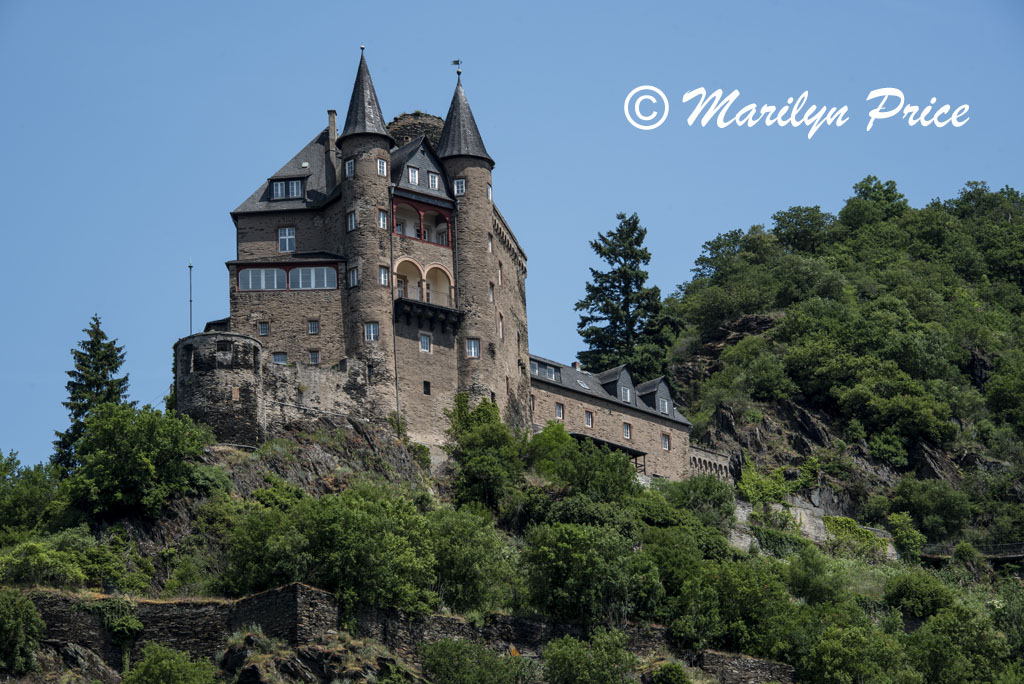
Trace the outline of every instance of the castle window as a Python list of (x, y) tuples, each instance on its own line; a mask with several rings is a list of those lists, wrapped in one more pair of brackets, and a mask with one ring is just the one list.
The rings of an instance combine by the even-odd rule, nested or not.
[(503, 324), (503, 315), (499, 313), (498, 322), (498, 330), (499, 338), (503, 338), (504, 327)]
[(487, 237), (487, 249), (488, 253), (492, 253), (493, 251), (493, 235), (489, 233)]
[(492, 403), (496, 403), (496, 396), (494, 392), (492, 390), (490, 393), (490, 399)]
[(623, 435), (624, 439), (631, 440), (631, 425), (628, 423), (623, 423)]
[(460, 178), (454, 180), (454, 194), (457, 196), (461, 196), (465, 195), (466, 189), (466, 183), (465, 179)]
[(308, 320), (308, 325), (307, 327), (309, 335), (318, 335), (320, 331), (320, 324), (319, 320), (313, 319)]
[(337, 270), (333, 267), (302, 267), (291, 269), (289, 273), (289, 286), (291, 290), (310, 289), (337, 289)]
[(669, 405), (669, 401), (659, 397), (658, 402), (659, 411), (664, 414), (669, 414), (670, 412)]
[(293, 227), (278, 228), (278, 246), (279, 252), (294, 252), (296, 248), (295, 235), (295, 228)]
[(364, 324), (364, 336), (366, 341), (379, 341), (379, 324), (376, 322), (368, 322)]
[(388, 228), (388, 212), (385, 210), (378, 210), (378, 228), (385, 230)]
[(671, 442), (670, 441), (670, 436), (667, 434), (661, 434), (661, 441), (663, 450), (670, 451)]
[(498, 287), (502, 286), (503, 280), (503, 264), (499, 260), (498, 265)]
[(415, 185), (419, 185), (419, 172), (418, 168), (414, 167), (408, 167), (408, 179), (410, 184)]
[(269, 322), (264, 321), (262, 322), (258, 322), (257, 326), (258, 328), (258, 336), (268, 336), (270, 331), (270, 326)]
[(487, 197), (489, 201), (493, 201), (493, 191), (492, 186), (489, 182), (487, 185)]
[(216, 344), (216, 352), (232, 352), (232, 344), (230, 340), (219, 340)]
[(390, 271), (388, 266), (379, 266), (379, 285), (384, 286), (388, 286), (390, 283)]
[(382, 159), (377, 159), (377, 172), (379, 176), (387, 176), (387, 164), (386, 160)]
[(243, 291), (256, 290), (284, 290), (287, 286), (287, 277), (286, 272), (282, 269), (271, 268), (261, 269), (253, 269), (242, 269), (239, 273), (239, 289)]
[(479, 338), (466, 338), (466, 356), (469, 358), (480, 358), (480, 342)]
[(356, 216), (355, 212), (348, 212), (346, 216), (346, 225), (347, 231), (351, 232), (356, 229)]
[(348, 159), (345, 162), (344, 170), (345, 168), (345, 175), (348, 179), (354, 176), (355, 164), (355, 159)]
[(309, 350), (309, 365), (319, 365), (320, 361), (320, 356), (318, 350)]
[(431, 353), (432, 342), (431, 335), (426, 333), (420, 333), (419, 337), (420, 345), (420, 351), (422, 352)]
[(560, 420), (564, 419), (564, 404), (556, 402), (555, 405), (555, 413), (556, 419)]
[(287, 364), (287, 352), (273, 352), (272, 359), (274, 364), (282, 365)]
[(509, 397), (511, 393), (510, 379), (509, 376), (506, 376), (506, 393)]
[(426, 395), (430, 395), (431, 393), (431, 385), (429, 381), (424, 381), (423, 384), (423, 394)]
[(593, 413), (587, 409), (585, 412), (585, 423), (586, 427), (593, 427)]
[(430, 190), (439, 190), (439, 174), (431, 172), (428, 172), (428, 185)]
[(632, 396), (631, 388), (624, 386), (620, 386), (620, 397), (623, 402), (631, 402)]
[(354, 268), (350, 268), (348, 271), (348, 287), (356, 287), (358, 284), (358, 267)]
[(489, 297), (489, 301), (493, 303), (494, 301), (494, 297), (495, 289), (494, 283), (489, 283), (489, 289), (488, 287)]
[(535, 396), (531, 394), (530, 397), (530, 408), (531, 412), (535, 410)]

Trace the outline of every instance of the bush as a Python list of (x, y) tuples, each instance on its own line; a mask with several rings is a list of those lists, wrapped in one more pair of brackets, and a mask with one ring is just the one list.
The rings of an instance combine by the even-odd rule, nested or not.
[(893, 512), (907, 512), (913, 519), (916, 527), (927, 536), (930, 541), (939, 542), (956, 535), (971, 518), (971, 508), (968, 496), (955, 490), (943, 480), (918, 480), (911, 476), (904, 476), (893, 490), (892, 507)]
[(419, 652), (423, 661), (423, 671), (434, 684), (537, 684), (541, 681), (539, 665), (531, 659), (520, 657), (501, 657), (482, 645), (459, 639), (445, 639), (432, 643), (420, 643)]
[(216, 669), (211, 663), (204, 661), (192, 661), (186, 653), (148, 641), (143, 648), (142, 658), (128, 673), (123, 680), (123, 684), (207, 684), (215, 684)]
[(694, 512), (702, 523), (727, 533), (735, 521), (735, 505), (732, 486), (711, 475), (699, 475), (680, 482), (659, 481), (657, 488), (671, 505), (677, 508), (683, 508)]
[(668, 663), (658, 668), (651, 679), (651, 684), (691, 684), (691, 680), (688, 676), (684, 667), (676, 663)]
[(589, 641), (581, 641), (569, 636), (549, 642), (542, 651), (544, 673), (548, 684), (622, 684), (632, 680), (632, 674), (637, 662), (636, 657), (626, 649), (628, 641), (624, 633), (617, 630), (610, 631), (599, 628), (594, 631)]
[(893, 536), (893, 543), (902, 560), (917, 562), (919, 559), (926, 537), (914, 527), (912, 517), (907, 513), (893, 513), (888, 516), (889, 529)]
[(35, 668), (34, 654), (38, 646), (39, 639), (43, 637), (46, 627), (33, 602), (14, 589), (0, 587), (0, 670), (16, 675), (23, 674)]
[(583, 494), (597, 501), (613, 502), (640, 492), (635, 469), (626, 454), (603, 445), (599, 446), (588, 440), (580, 442), (569, 436), (561, 423), (549, 422), (546, 427), (531, 440), (530, 447), (535, 469), (540, 473), (568, 487), (572, 493)]
[(485, 518), (464, 507), (458, 511), (443, 507), (427, 514), (432, 551), (437, 560), (437, 594), (444, 603), (457, 611), (478, 610), (494, 610), (502, 607), (503, 599), (515, 577), (512, 562), (512, 551), (495, 528), (489, 517)]
[(885, 601), (891, 606), (898, 608), (907, 614), (923, 619), (932, 616), (941, 609), (952, 604), (954, 597), (953, 592), (932, 573), (920, 568), (910, 568), (888, 579), (885, 586)]
[(885, 540), (877, 536), (872, 531), (859, 527), (853, 519), (839, 516), (824, 516), (823, 521), (829, 537), (827, 544), (831, 552), (871, 561), (883, 560), (887, 544)]

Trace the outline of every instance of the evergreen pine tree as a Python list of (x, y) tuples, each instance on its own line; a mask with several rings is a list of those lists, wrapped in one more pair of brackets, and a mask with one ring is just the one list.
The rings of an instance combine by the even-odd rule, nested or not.
[(660, 290), (657, 286), (645, 287), (648, 273), (644, 268), (650, 261), (650, 252), (642, 245), (648, 230), (639, 224), (637, 213), (630, 216), (620, 213), (616, 217), (619, 221), (618, 227), (606, 234), (600, 233), (590, 244), (595, 253), (612, 267), (607, 271), (591, 270), (592, 281), (586, 284), (586, 296), (575, 304), (575, 309), (582, 312), (578, 325), (578, 331), (589, 348), (577, 356), (587, 370), (600, 371), (622, 364), (629, 364), (636, 380), (641, 381), (657, 376), (663, 367), (665, 341), (660, 326), (661, 301)]
[(66, 477), (81, 463), (75, 451), (75, 443), (83, 433), (85, 417), (96, 407), (105, 403), (124, 403), (127, 395), (128, 376), (116, 377), (124, 359), (123, 347), (116, 345), (116, 340), (109, 340), (101, 328), (99, 316), (94, 314), (88, 328), (84, 329), (86, 336), (71, 353), (74, 361), (74, 368), (67, 372), (70, 378), (66, 385), (69, 399), (62, 404), (69, 410), (71, 424), (65, 432), (56, 432), (55, 451), (51, 460)]

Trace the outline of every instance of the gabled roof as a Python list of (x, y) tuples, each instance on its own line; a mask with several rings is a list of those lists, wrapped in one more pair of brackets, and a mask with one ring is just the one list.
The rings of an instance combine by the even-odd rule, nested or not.
[[(391, 176), (396, 188), (437, 198), (452, 201), (454, 200), (448, 189), (447, 181), (443, 166), (437, 157), (431, 145), (424, 135), (419, 135), (408, 143), (391, 151)], [(415, 166), (419, 171), (419, 182), (416, 186), (409, 182), (408, 174), (405, 169), (409, 166)], [(429, 188), (428, 175), (429, 171), (436, 173), (441, 177), (436, 191)]]
[(339, 138), (357, 134), (376, 134), (385, 136), (390, 139), (365, 59), (365, 55), (361, 53), (360, 61), (343, 129)]
[(488, 155), (477, 126), (461, 83), (460, 76), (441, 135), (438, 145), (437, 154), (442, 159), (458, 156), (470, 156), (484, 159), (494, 164), (493, 159)]
[[(326, 189), (327, 183), (325, 168), (325, 163), (328, 146), (328, 130), (325, 128), (297, 154), (269, 178), (248, 198), (234, 210), (231, 214), (270, 211), (299, 210), (322, 206), (341, 190), (339, 185), (329, 194)], [(288, 179), (301, 178), (305, 180), (304, 197), (278, 200), (270, 200), (270, 180)]]
[(641, 396), (655, 392), (658, 390), (659, 386), (666, 382), (664, 376), (660, 376), (641, 384), (636, 387), (636, 393)]
[[(663, 414), (643, 401), (627, 403), (620, 400), (615, 389), (608, 391), (605, 386), (618, 382), (623, 373), (629, 374), (628, 367), (621, 365), (597, 374), (593, 374), (532, 354), (529, 359), (559, 369), (558, 378), (553, 380), (543, 375), (531, 375), (531, 381), (556, 385), (579, 394), (601, 399), (644, 413), (675, 421), (688, 426), (693, 425), (672, 404), (671, 415)], [(657, 386), (664, 382), (664, 378), (659, 378), (642, 384), (640, 387)], [(639, 388), (635, 394), (640, 395)]]

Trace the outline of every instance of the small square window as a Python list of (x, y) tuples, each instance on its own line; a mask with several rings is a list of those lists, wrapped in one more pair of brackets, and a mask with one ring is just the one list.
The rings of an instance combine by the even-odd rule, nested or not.
[(345, 176), (349, 178), (354, 177), (355, 163), (354, 159), (350, 159), (345, 161), (345, 167), (344, 165), (345, 172)]
[(319, 365), (320, 360), (319, 351), (317, 350), (309, 350), (309, 365)]
[(423, 384), (423, 394), (426, 395), (430, 395), (431, 393), (431, 385), (429, 381), (424, 381)]
[(312, 319), (314, 320), (308, 320), (308, 324), (307, 328), (310, 335), (318, 335), (320, 331), (320, 324), (319, 320)]
[(260, 322), (257, 324), (258, 328), (258, 336), (268, 336), (270, 331), (270, 326), (269, 322)]
[(349, 287), (356, 287), (358, 284), (358, 267), (354, 268), (350, 268), (348, 271), (348, 283)]
[(469, 358), (480, 358), (480, 342), (479, 338), (466, 338), (466, 356)]
[(434, 190), (439, 190), (439, 174), (431, 172), (428, 172), (428, 183), (429, 189)]
[(390, 283), (390, 271), (388, 266), (379, 266), (379, 285), (384, 286), (388, 286)]
[(419, 172), (418, 168), (414, 167), (408, 167), (408, 180), (410, 184), (415, 185), (419, 185)]
[(492, 186), (489, 182), (487, 185), (487, 197), (489, 201), (493, 201), (493, 191)]
[(593, 427), (593, 413), (589, 410), (585, 412), (585, 423), (586, 427)]
[(564, 419), (564, 404), (556, 402), (555, 407), (555, 414), (556, 418), (560, 420)]
[(454, 180), (454, 192), (455, 196), (461, 196), (465, 195), (466, 187), (466, 183), (465, 179), (460, 178)]
[(430, 353), (432, 340), (430, 335), (422, 332), (419, 336), (420, 344), (420, 351)]
[(386, 230), (388, 227), (388, 212), (385, 210), (378, 210), (378, 227), (383, 230)]
[(662, 446), (663, 450), (670, 451), (671, 442), (670, 441), (670, 436), (667, 434), (662, 434), (661, 438)]
[(387, 164), (386, 160), (382, 159), (377, 159), (377, 172), (379, 176), (387, 176)]
[(348, 212), (346, 216), (346, 223), (347, 231), (351, 231), (355, 230), (356, 226), (356, 216), (355, 212)]
[(285, 253), (290, 252), (294, 252), (296, 248), (295, 237), (295, 228), (293, 227), (278, 228), (278, 246), (279, 252)]
[(367, 322), (364, 326), (364, 336), (366, 341), (379, 341), (379, 324), (376, 322)]
[(272, 359), (274, 364), (283, 365), (287, 363), (287, 353), (283, 352), (273, 352)]
[(631, 440), (631, 425), (628, 423), (623, 423), (623, 433), (624, 439)]

